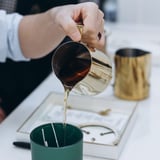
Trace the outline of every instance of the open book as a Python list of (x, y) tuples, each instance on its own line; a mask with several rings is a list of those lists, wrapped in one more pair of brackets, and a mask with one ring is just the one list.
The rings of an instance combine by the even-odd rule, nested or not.
[[(81, 128), (83, 132), (84, 138), (84, 154), (93, 156), (107, 158), (116, 159), (118, 158), (129, 135), (132, 129), (132, 127), (135, 121), (136, 112), (136, 108), (137, 102), (135, 101), (124, 101), (117, 98), (113, 96), (106, 97), (105, 99), (85, 96), (70, 95), (68, 99), (68, 106), (66, 114), (67, 119), (67, 123), (73, 124)], [(26, 120), (20, 127), (17, 131), (17, 139), (23, 141), (29, 141), (29, 135), (32, 129), (42, 124), (46, 123), (59, 122), (63, 122), (64, 116), (64, 107), (63, 103), (64, 95), (59, 93), (51, 92), (46, 98), (43, 102)]]

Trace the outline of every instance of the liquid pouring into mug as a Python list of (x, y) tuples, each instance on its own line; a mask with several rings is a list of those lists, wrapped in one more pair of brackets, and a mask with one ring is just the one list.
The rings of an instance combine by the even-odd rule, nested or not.
[[(93, 52), (84, 44), (80, 42), (69, 41), (69, 42), (64, 43), (57, 48), (52, 58), (52, 68), (55, 74), (59, 80), (60, 80), (64, 87), (65, 92), (64, 105), (67, 106), (67, 99), (70, 91), (72, 90), (77, 93), (79, 94), (88, 95), (95, 95), (102, 92), (108, 85), (112, 77), (112, 67), (110, 58), (104, 53), (98, 50), (96, 50)], [(79, 30), (82, 35), (83, 25), (78, 25)], [(65, 107), (65, 113), (66, 111), (66, 107)]]

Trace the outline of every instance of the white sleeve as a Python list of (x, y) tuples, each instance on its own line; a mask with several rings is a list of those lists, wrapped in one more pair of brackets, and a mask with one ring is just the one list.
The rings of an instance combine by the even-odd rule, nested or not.
[(13, 59), (13, 60), (18, 61), (28, 60), (23, 55), (20, 47), (18, 35), (18, 29), (20, 21), (22, 17), (22, 16), (16, 13), (12, 14), (6, 14), (6, 12), (2, 10), (0, 10), (0, 62), (5, 62), (7, 57), (8, 58)]

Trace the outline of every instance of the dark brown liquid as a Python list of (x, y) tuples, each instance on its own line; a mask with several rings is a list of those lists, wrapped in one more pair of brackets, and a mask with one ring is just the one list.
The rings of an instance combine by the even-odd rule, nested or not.
[(71, 59), (70, 62), (68, 62), (62, 66), (61, 67), (61, 68), (57, 76), (58, 76), (58, 77), (61, 81), (65, 88), (69, 88), (70, 90), (80, 81), (88, 74), (90, 67), (90, 62), (88, 60), (82, 59)]
[(67, 43), (62, 45), (57, 49), (52, 62), (54, 71), (59, 80), (61, 81), (65, 89), (67, 88), (71, 90), (73, 87), (87, 75), (90, 69), (91, 65), (91, 57), (90, 53), (87, 48), (83, 45), (79, 43), (75, 42), (69, 42)]

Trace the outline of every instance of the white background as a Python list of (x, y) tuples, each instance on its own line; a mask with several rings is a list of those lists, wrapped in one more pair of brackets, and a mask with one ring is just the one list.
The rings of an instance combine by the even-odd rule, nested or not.
[(160, 0), (117, 0), (118, 4), (118, 21), (122, 23), (132, 23), (143, 24), (160, 25), (160, 19), (159, 14), (160, 16)]

